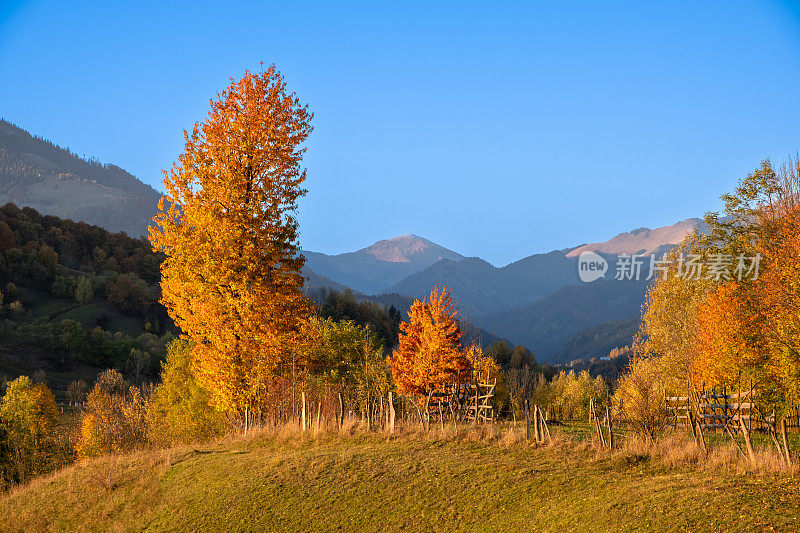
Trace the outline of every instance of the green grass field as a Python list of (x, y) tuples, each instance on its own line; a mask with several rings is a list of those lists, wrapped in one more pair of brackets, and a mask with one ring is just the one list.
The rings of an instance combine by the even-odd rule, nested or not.
[(317, 530), (384, 530), (435, 531), (472, 530), (613, 531), (622, 530), (659, 531), (800, 530), (800, 481), (793, 477), (746, 473), (731, 469), (716, 471), (696, 466), (668, 466), (645, 455), (622, 450), (612, 454), (595, 450), (589, 445), (557, 437), (557, 445), (539, 448), (527, 446), (518, 438), (519, 429), (489, 440), (464, 434), (452, 439), (414, 434), (390, 439), (378, 435), (308, 436), (293, 435), (240, 438), (214, 444), (106, 457), (74, 465), (0, 497), (0, 528), (11, 531), (134, 530), (230, 530), (234, 531)]

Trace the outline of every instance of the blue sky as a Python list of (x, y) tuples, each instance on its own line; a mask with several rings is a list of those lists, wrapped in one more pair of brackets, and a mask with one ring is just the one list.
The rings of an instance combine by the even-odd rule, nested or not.
[(182, 149), (182, 130), (205, 117), (209, 99), (247, 69), (274, 62), (316, 116), (307, 158), (309, 195), (301, 201), (301, 245), (307, 249), (335, 253), (357, 249), (383, 238), (409, 232), (424, 236), (463, 254), (479, 256), (499, 266), (534, 253), (601, 240), (637, 227), (666, 225), (720, 207), (718, 197), (767, 156), (779, 162), (800, 148), (800, 8), (785, 2), (535, 2), (250, 3), (231, 0), (224, 2), (0, 2), (0, 116), (82, 154), (117, 164), (160, 189), (160, 170), (168, 167)]

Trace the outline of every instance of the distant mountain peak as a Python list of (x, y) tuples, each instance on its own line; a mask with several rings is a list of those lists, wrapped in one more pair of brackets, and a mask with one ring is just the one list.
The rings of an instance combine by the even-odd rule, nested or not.
[(357, 251), (331, 255), (304, 250), (309, 266), (314, 272), (348, 286), (365, 294), (377, 294), (403, 279), (443, 260), (460, 261), (463, 256), (422, 237), (409, 233), (397, 237), (381, 240)]
[(420, 261), (427, 264), (432, 264), (442, 259), (460, 260), (464, 257), (429, 240), (411, 233), (407, 233), (396, 237), (379, 241), (356, 252), (367, 254), (381, 261), (395, 263), (410, 263)]
[(567, 257), (573, 257), (578, 256), (585, 251), (601, 252), (611, 254), (649, 254), (655, 252), (665, 245), (675, 245), (680, 243), (686, 235), (699, 228), (704, 231), (705, 226), (702, 220), (697, 218), (690, 218), (669, 226), (653, 229), (644, 227), (635, 229), (629, 232), (622, 233), (605, 242), (586, 244), (573, 249), (567, 253)]

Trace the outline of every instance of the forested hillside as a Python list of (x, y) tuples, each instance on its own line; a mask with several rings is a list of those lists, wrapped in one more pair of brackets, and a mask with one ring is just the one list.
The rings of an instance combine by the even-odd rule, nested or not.
[(577, 359), (583, 359), (587, 360), (608, 356), (612, 350), (632, 345), (634, 337), (639, 329), (641, 321), (638, 316), (627, 320), (602, 323), (578, 333), (568, 340), (555, 354), (551, 361), (555, 363), (568, 363)]
[(160, 362), (165, 353), (165, 344), (175, 336), (174, 326), (159, 302), (159, 268), (162, 258), (153, 252), (145, 240), (132, 238), (122, 233), (110, 233), (100, 227), (44, 215), (28, 207), (21, 209), (10, 203), (0, 208), (0, 283), (2, 320), (0, 324), (0, 383), (22, 373), (45, 372), (58, 393), (64, 394), (69, 377), (93, 379), (99, 369), (111, 367), (125, 371), (133, 383), (157, 376)]
[(42, 138), (33, 136), (26, 131), (4, 120), (0, 120), (0, 205), (10, 202), (20, 206), (32, 207), (43, 213), (98, 225), (113, 232), (122, 231), (135, 237), (147, 234), (147, 227), (155, 211), (160, 195), (155, 189), (143, 183), (120, 167), (84, 159), (65, 149)]
[(629, 281), (599, 280), (591, 283), (567, 286), (531, 305), (482, 317), (477, 321), (479, 325), (500, 336), (517, 342), (531, 348), (537, 355), (540, 361), (552, 361), (555, 354), (573, 335), (601, 323), (611, 321), (628, 320), (640, 314), (647, 286), (645, 281)]

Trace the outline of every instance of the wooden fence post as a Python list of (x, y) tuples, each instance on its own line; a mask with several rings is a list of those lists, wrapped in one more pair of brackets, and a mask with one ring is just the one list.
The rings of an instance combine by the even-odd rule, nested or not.
[(526, 439), (530, 441), (530, 419), (529, 404), (528, 399), (525, 399), (524, 408), (525, 406), (526, 424)]
[(787, 431), (787, 422), (785, 417), (781, 421), (781, 428), (782, 440), (784, 451), (786, 461), (787, 465), (791, 465), (791, 457), (788, 444)]
[(304, 390), (301, 394), (301, 401), (302, 405), (301, 410), (301, 429), (304, 433), (306, 430), (306, 399)]
[(338, 423), (339, 428), (341, 429), (343, 425), (345, 416), (342, 396), (340, 392), (338, 395), (340, 411), (339, 416), (337, 421)]
[(596, 412), (594, 414), (594, 420), (596, 429), (598, 436), (600, 442), (601, 448), (605, 448), (606, 446), (605, 440)]
[(542, 414), (540, 409), (540, 415), (544, 432), (546, 435), (549, 443), (552, 444), (552, 438), (550, 434), (548, 425), (547, 424), (547, 417), (542, 417)]
[(745, 423), (741, 416), (738, 416), (740, 425), (744, 438), (746, 446), (748, 458), (751, 464), (755, 465), (756, 460), (755, 459), (754, 451), (752, 445), (749, 432)]
[(393, 394), (390, 390), (388, 394), (389, 422), (389, 432), (392, 433), (394, 432), (395, 422), (395, 411), (393, 403)]
[(479, 388), (480, 388), (476, 380), (475, 402), (475, 410), (473, 422), (473, 425), (477, 425), (478, 420), (479, 408)]

